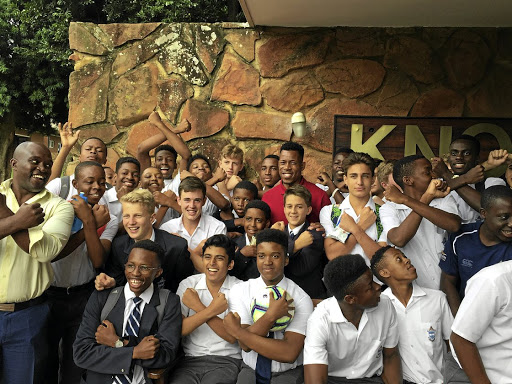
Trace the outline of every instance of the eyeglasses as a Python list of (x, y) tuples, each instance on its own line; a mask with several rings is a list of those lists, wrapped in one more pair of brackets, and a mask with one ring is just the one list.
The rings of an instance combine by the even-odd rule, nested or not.
[(133, 272), (138, 266), (140, 273), (144, 274), (148, 274), (153, 270), (157, 270), (161, 268), (159, 267), (152, 267), (144, 265), (137, 266), (133, 264), (125, 264), (125, 270), (129, 272)]

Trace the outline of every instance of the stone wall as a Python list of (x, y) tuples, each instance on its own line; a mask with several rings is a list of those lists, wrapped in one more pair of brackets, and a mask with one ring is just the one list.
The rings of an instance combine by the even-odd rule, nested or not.
[[(122, 24), (100, 25), (85, 23), (71, 23), (69, 31), (70, 47), (74, 52), (69, 58), (75, 62), (74, 72), (70, 76), (69, 100), (70, 104), (69, 119), (75, 127), (82, 129), (82, 137), (98, 136), (108, 143), (108, 157), (110, 166), (121, 156), (135, 155), (138, 142), (157, 132), (146, 120), (156, 108), (173, 124), (186, 117), (192, 124), (191, 132), (182, 135), (194, 153), (201, 152), (214, 159), (225, 144), (237, 142), (246, 152), (246, 164), (252, 177), (263, 156), (277, 151), (281, 143), (292, 138), (290, 116), (300, 110), (307, 116), (309, 134), (303, 139), (295, 139), (306, 147), (306, 176), (312, 181), (321, 169), (329, 169), (333, 142), (333, 116), (337, 114), (407, 116), (445, 116), (512, 117), (512, 29), (438, 28), (334, 28), (312, 29), (270, 28), (251, 29), (239, 24)], [(68, 173), (74, 168), (72, 159)]]

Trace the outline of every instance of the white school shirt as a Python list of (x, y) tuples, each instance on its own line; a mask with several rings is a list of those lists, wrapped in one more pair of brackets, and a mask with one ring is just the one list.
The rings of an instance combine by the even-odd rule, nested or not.
[[(85, 240), (76, 249), (67, 256), (60, 260), (51, 263), (54, 273), (54, 281), (51, 286), (67, 288), (82, 285), (87, 283), (94, 279), (97, 274), (88, 255), (88, 252)], [(117, 219), (114, 215), (110, 214), (110, 220), (107, 224), (103, 232), (100, 236), (100, 240), (104, 239), (112, 242), (118, 230), (118, 223)]]
[(113, 187), (105, 192), (104, 197), (107, 201), (108, 207), (110, 214), (112, 214), (117, 218), (118, 222), (118, 223), (122, 223), (122, 206), (120, 201), (118, 200), (117, 193), (117, 192), (114, 185)]
[[(327, 193), (328, 193), (329, 187), (325, 185), (318, 183), (315, 184), (315, 185), (326, 192)], [(339, 191), (345, 200), (349, 195), (349, 193), (347, 193)], [(333, 204), (337, 204), (334, 198), (335, 197), (329, 196), (332, 205)]]
[(171, 233), (175, 233), (186, 240), (190, 249), (195, 249), (201, 241), (210, 237), (216, 234), (226, 234), (227, 230), (225, 224), (211, 216), (202, 214), (198, 225), (192, 234), (188, 233), (183, 224), (183, 216), (166, 222), (160, 226), (160, 229)]
[[(319, 218), (321, 224), (325, 230), (325, 235), (327, 236), (333, 232), (335, 228), (331, 218), (331, 216), (333, 205), (323, 206), (320, 212)], [(358, 223), (359, 219), (350, 203), (350, 197), (344, 200), (339, 206), (343, 213), (346, 213), (353, 218), (356, 223)], [(379, 238), (377, 237), (378, 233), (376, 223), (373, 223), (365, 232), (371, 239), (377, 242), (387, 242), (383, 232)], [(356, 244), (350, 253), (353, 254), (359, 254), (363, 256), (367, 265), (370, 266), (370, 258), (365, 254), (363, 249), (360, 244), (356, 242)], [(370, 207), (375, 213), (375, 203), (371, 197), (364, 207)], [(383, 212), (381, 207), (379, 212)]]
[[(284, 339), (284, 332), (294, 332), (302, 335), (306, 335), (306, 328), (308, 319), (313, 310), (313, 305), (310, 297), (297, 284), (285, 277), (276, 285), (287, 291), (294, 300), (295, 310), (294, 317), (286, 329), (281, 331), (274, 332), (274, 339)], [(251, 300), (257, 294), (266, 287), (266, 285), (260, 275), (260, 277), (237, 284), (232, 290), (229, 303), (229, 311), (239, 313), (241, 320), (241, 324), (253, 325), (253, 320), (250, 311)], [(273, 360), (271, 364), (271, 371), (275, 373), (280, 372), (284, 372), (302, 365), (302, 351), (295, 362), (291, 363), (283, 363)], [(258, 353), (252, 350), (249, 352), (242, 351), (243, 362), (255, 371)]]
[[(211, 216), (220, 210), (215, 204), (214, 205), (208, 197), (205, 203), (202, 208), (202, 213)], [(179, 186), (181, 182), (179, 172), (170, 184), (167, 188), (167, 186), (161, 191), (163, 192), (167, 190), (172, 190), (179, 197)], [(211, 187), (218, 191), (217, 184)], [(224, 195), (223, 196), (226, 200), (230, 201), (230, 199)], [(174, 181), (177, 180), (177, 182)]]
[(389, 297), (396, 311), (398, 321), (399, 339), (399, 347), (402, 363), (402, 369), (404, 380), (415, 383), (443, 383), (443, 356), (444, 340), (449, 340), (453, 318), (445, 294), (440, 291), (421, 287), (413, 282), (413, 292), (406, 308), (392, 292), (391, 288), (387, 288), (382, 294)]
[(397, 320), (395, 311), (389, 299), (385, 296), (381, 296), (381, 300), (377, 307), (363, 310), (358, 329), (344, 317), (336, 297), (331, 297), (318, 304), (308, 322), (306, 338), (304, 348), (304, 365), (311, 364), (317, 364), (328, 365), (328, 376), (343, 377), (349, 379), (356, 379), (375, 376), (382, 374), (383, 364), (382, 352), (383, 348), (393, 348), (397, 346), (399, 337)]
[[(124, 287), (125, 305), (123, 325), (123, 336), (125, 332), (128, 319), (135, 305), (133, 301), (135, 295), (130, 289), (127, 282)], [(140, 313), (142, 319), (143, 312), (146, 304), (148, 304), (153, 296), (154, 288), (153, 283), (139, 296), (142, 300), (140, 307)], [(133, 370), (133, 377), (131, 382), (134, 384), (146, 384), (143, 367), (134, 363)], [(118, 384), (114, 379), (113, 384)]]
[[(439, 261), (444, 248), (444, 244), (447, 235), (446, 230), (436, 226), (423, 217), (416, 233), (404, 247), (399, 248), (411, 261), (416, 268), (418, 276), (417, 283), (422, 287), (440, 290), (440, 282), (441, 270), (439, 266)], [(380, 208), (380, 214), (385, 236), (392, 229), (399, 226), (408, 216), (413, 211), (409, 207), (389, 201)], [(444, 198), (435, 198), (429, 205), (453, 214), (458, 215), (458, 210), (455, 202), (452, 196), (449, 195)], [(393, 245), (391, 241), (388, 238), (388, 244)]]
[[(462, 224), (476, 222), (480, 217), (480, 213), (475, 210), (458, 194), (456, 190), (450, 192), (450, 194), (454, 199), (458, 208), (460, 216), (462, 220)], [(507, 185), (503, 179), (492, 177), (490, 177), (485, 180), (485, 189), (495, 185)], [(475, 189), (475, 184), (466, 184), (471, 188)]]
[(512, 313), (512, 261), (506, 261), (485, 268), (480, 271), (469, 280), (466, 289), (464, 298), (459, 308), (452, 326), (452, 331), (465, 339), (476, 344), (486, 372), (492, 383), (512, 383), (512, 329), (511, 325)]
[[(205, 323), (204, 323), (182, 339), (182, 344), (186, 356), (226, 356), (237, 359), (241, 359), (241, 349), (237, 342), (231, 344), (219, 336)], [(204, 273), (191, 276), (185, 279), (180, 283), (176, 293), (182, 299), (183, 295), (188, 288), (192, 288), (196, 290), (201, 301), (207, 308), (212, 303), (213, 298), (207, 286), (206, 277)], [(230, 298), (230, 293), (233, 286), (242, 281), (233, 276), (227, 275), (225, 280), (222, 285), (219, 292), (224, 294), (229, 304)], [(181, 310), (183, 317), (193, 316), (196, 312), (186, 306), (181, 302)], [(227, 310), (216, 316), (223, 319), (229, 311)]]

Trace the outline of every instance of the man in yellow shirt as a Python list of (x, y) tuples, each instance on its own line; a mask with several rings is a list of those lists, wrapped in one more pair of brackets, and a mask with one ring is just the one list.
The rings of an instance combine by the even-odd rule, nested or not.
[(49, 311), (44, 293), (53, 280), (51, 260), (58, 255), (68, 240), (74, 215), (72, 205), (46, 190), (45, 186), (51, 173), (52, 161), (50, 151), (44, 145), (25, 141), (16, 148), (11, 163), (14, 178), (4, 181), (0, 186), (0, 354), (3, 359), (0, 370), (4, 383), (32, 383), (34, 378), (34, 367), (39, 358), (45, 355), (45, 337), (42, 331)]

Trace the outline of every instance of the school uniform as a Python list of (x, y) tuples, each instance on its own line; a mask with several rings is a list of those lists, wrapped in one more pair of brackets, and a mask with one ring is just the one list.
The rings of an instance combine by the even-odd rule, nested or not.
[(465, 297), (460, 306), (452, 326), (452, 331), (463, 338), (476, 344), (487, 375), (492, 383), (512, 383), (512, 370), (511, 366), (512, 356), (512, 328), (509, 321), (512, 317), (512, 261), (505, 262), (484, 268), (468, 281)]
[[(273, 339), (283, 339), (285, 332), (294, 332), (302, 335), (306, 335), (306, 327), (308, 319), (314, 309), (310, 298), (299, 286), (289, 279), (285, 277), (276, 285), (287, 291), (294, 300), (295, 312), (294, 317), (286, 329), (284, 330), (273, 332)], [(265, 289), (266, 285), (262, 278), (258, 277), (238, 284), (233, 287), (229, 303), (229, 311), (238, 313), (241, 319), (241, 324), (253, 325), (253, 321), (250, 309), (251, 303), (251, 299)], [(276, 361), (271, 361), (271, 366), (272, 378), (279, 376), (282, 383), (294, 383), (301, 379), (303, 374), (302, 367), (302, 351), (294, 363), (283, 363)], [(242, 351), (242, 356), (244, 363), (242, 370), (239, 375), (237, 383), (244, 384), (254, 382), (256, 365), (258, 358), (258, 353), (254, 351), (248, 352)]]
[[(204, 376), (208, 374), (208, 382), (225, 383), (234, 383), (240, 369), (241, 361), (241, 350), (238, 343), (231, 344), (215, 333), (207, 324), (203, 323), (190, 334), (182, 338), (182, 344), (185, 355), (179, 362), (171, 375), (170, 384), (180, 384), (186, 382), (201, 382)], [(211, 304), (213, 298), (208, 288), (205, 273), (191, 276), (181, 282), (178, 288), (177, 294), (182, 300), (184, 292), (189, 288), (195, 289), (201, 301), (206, 307)], [(228, 274), (219, 291), (224, 294), (229, 303), (232, 288), (241, 281)], [(184, 318), (192, 316), (196, 313), (181, 302), (181, 312)], [(222, 319), (226, 316), (228, 310), (216, 316)]]
[(240, 280), (247, 281), (247, 280), (256, 278), (260, 276), (257, 266), (257, 261), (256, 257), (246, 257), (241, 253), (241, 249), (246, 246), (251, 244), (247, 234), (244, 234), (234, 240), (237, 248), (235, 254), (234, 261), (234, 265), (233, 269), (229, 271), (230, 275), (234, 276)]
[(185, 228), (183, 224), (183, 216), (169, 221), (161, 225), (160, 229), (170, 233), (175, 233), (186, 240), (190, 249), (195, 249), (201, 241), (207, 239), (216, 234), (227, 234), (226, 226), (220, 221), (209, 215), (202, 213), (198, 225), (191, 235)]
[(399, 334), (399, 347), (402, 364), (403, 379), (413, 383), (443, 383), (443, 355), (444, 341), (449, 340), (453, 318), (445, 294), (440, 291), (421, 287), (413, 281), (413, 293), (405, 307), (392, 292), (391, 288), (387, 288), (381, 295), (388, 297), (396, 310)]
[(383, 368), (382, 348), (396, 348), (399, 338), (398, 323), (395, 311), (388, 297), (382, 295), (380, 302), (375, 308), (365, 309), (361, 318), (358, 330), (346, 319), (342, 312), (338, 302), (334, 296), (319, 303), (308, 321), (306, 337), (304, 348), (304, 364), (319, 364), (328, 366), (328, 377), (343, 378), (358, 382), (357, 379), (370, 378), (381, 375)]

